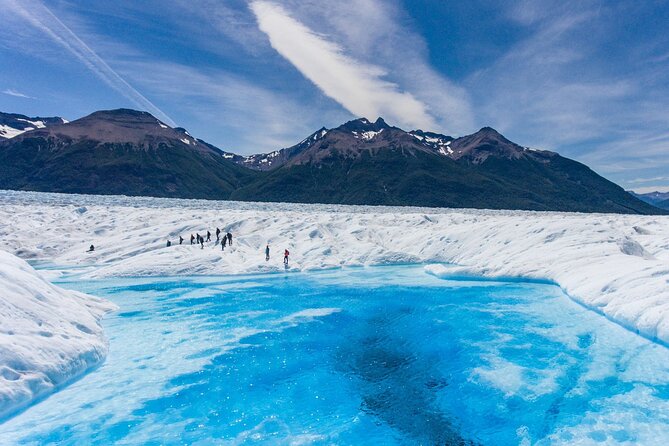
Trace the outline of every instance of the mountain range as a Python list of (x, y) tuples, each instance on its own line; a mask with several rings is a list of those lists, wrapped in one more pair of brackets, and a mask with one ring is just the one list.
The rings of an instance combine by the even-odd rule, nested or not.
[[(147, 112), (119, 109), (97, 112), (69, 123), (59, 118), (19, 118), (35, 124), (33, 130), (23, 126), (15, 136), (0, 141), (0, 188), (75, 193), (140, 195), (166, 197), (377, 205), (396, 205), (655, 214), (663, 211), (633, 196), (580, 163), (553, 152), (526, 148), (510, 141), (492, 128), (486, 127), (471, 135), (458, 138), (420, 130), (406, 131), (388, 124), (380, 118), (373, 122), (362, 117), (332, 129), (321, 128), (294, 146), (264, 154), (245, 156), (227, 152), (192, 136), (183, 128), (171, 128)], [(9, 122), (10, 115), (0, 113), (0, 122)]]
[(662, 209), (669, 210), (669, 192), (664, 192), (654, 191), (656, 192), (645, 193), (639, 194), (641, 193), (629, 192), (643, 201)]

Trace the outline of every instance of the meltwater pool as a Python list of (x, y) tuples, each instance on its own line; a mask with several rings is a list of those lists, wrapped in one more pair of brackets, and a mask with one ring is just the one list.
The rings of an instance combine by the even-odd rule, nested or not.
[(444, 280), (426, 274), (421, 266), (394, 266), (298, 273), (224, 277), (148, 278), (60, 282), (61, 286), (100, 295), (117, 303), (121, 309), (104, 320), (111, 350), (106, 363), (83, 378), (0, 425), (0, 444), (108, 445), (236, 444), (441, 445), (669, 444), (669, 350), (640, 337), (571, 301), (556, 285), (515, 281)]

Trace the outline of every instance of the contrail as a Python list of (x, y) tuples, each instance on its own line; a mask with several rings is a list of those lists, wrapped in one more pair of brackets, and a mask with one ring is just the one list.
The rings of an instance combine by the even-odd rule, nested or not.
[[(117, 73), (42, 3), (38, 1), (27, 2), (23, 0), (19, 3), (15, 0), (6, 0), (5, 3), (14, 11), (25, 19), (32, 25), (46, 34), (53, 40), (69, 51), (100, 79), (129, 100), (139, 108), (150, 112), (171, 126), (176, 126), (175, 122), (165, 113), (135, 89)], [(41, 19), (34, 12), (40, 9), (46, 17)], [(30, 2), (29, 10), (23, 7)]]

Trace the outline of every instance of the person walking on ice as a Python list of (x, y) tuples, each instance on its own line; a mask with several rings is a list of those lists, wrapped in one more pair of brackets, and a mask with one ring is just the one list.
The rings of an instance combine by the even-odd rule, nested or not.
[(206, 241), (208, 242), (211, 241), (211, 234), (209, 230), (207, 230), (207, 237)]
[(221, 232), (219, 228), (217, 226), (216, 231), (216, 241), (217, 243), (220, 239), (220, 234)]
[(286, 248), (284, 251), (284, 266), (288, 267), (289, 257), (289, 252)]
[(195, 236), (194, 238), (193, 234), (191, 234), (190, 239), (190, 244), (193, 245), (195, 240)]
[(265, 256), (266, 256), (265, 260), (268, 261), (269, 261), (270, 257), (270, 249), (269, 244), (267, 244), (265, 250)]
[(223, 251), (224, 251), (226, 244), (226, 237), (223, 237), (221, 241), (222, 252)]
[(179, 236), (179, 245), (183, 245), (182, 244), (184, 240), (182, 236)]
[(228, 231), (226, 235), (228, 242), (228, 243), (231, 247), (232, 243), (232, 234), (229, 232)]

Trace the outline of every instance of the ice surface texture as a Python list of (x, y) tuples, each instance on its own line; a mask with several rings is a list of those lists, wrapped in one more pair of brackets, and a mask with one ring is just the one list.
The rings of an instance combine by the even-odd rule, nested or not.
[(76, 292), (64, 290), (49, 283), (24, 261), (4, 251), (0, 251), (0, 420), (27, 405), (32, 401), (51, 392), (57, 387), (65, 384), (101, 362), (107, 353), (107, 343), (99, 323), (102, 315), (115, 307), (104, 300)]
[[(290, 267), (293, 271), (356, 265), (445, 262), (459, 265), (446, 274), (476, 274), (490, 277), (519, 276), (554, 281), (578, 302), (651, 339), (669, 344), (669, 217), (569, 213), (288, 204), (273, 204), (11, 192), (1, 192), (0, 220), (11, 223), (0, 227), (1, 247), (25, 258), (39, 258), (59, 265), (96, 266), (79, 271), (86, 277), (203, 274), (230, 274), (284, 270), (281, 254), (286, 247), (291, 252)], [(191, 233), (214, 232), (216, 227), (234, 234), (233, 247), (222, 252), (210, 242), (203, 250), (191, 247), (188, 240)], [(270, 242), (271, 260), (265, 263), (264, 248)], [(186, 239), (184, 246), (174, 245), (180, 234)], [(94, 253), (85, 253), (91, 243), (97, 247)], [(173, 242), (173, 247), (165, 248), (168, 237)]]

